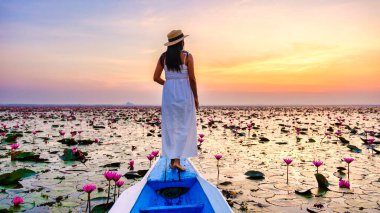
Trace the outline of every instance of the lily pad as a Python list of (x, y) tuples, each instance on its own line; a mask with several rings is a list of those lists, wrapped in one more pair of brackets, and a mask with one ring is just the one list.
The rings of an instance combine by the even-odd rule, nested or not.
[(260, 137), (259, 140), (259, 142), (269, 142), (270, 140), (268, 138), (264, 137)]
[(65, 139), (61, 139), (57, 141), (57, 142), (71, 146), (73, 145), (77, 145), (78, 143), (78, 142), (74, 140), (76, 139), (69, 138), (63, 138)]
[(353, 145), (347, 145), (347, 148), (349, 148), (351, 152), (357, 153), (361, 153), (363, 151), (357, 147)]
[(46, 162), (49, 160), (45, 159), (41, 159), (39, 154), (36, 154), (32, 152), (29, 152), (17, 151), (11, 154), (11, 160), (24, 161), (41, 162)]
[(120, 167), (121, 163), (119, 162), (116, 162), (112, 163), (106, 164), (102, 166), (100, 167)]
[(25, 211), (31, 209), (35, 206), (33, 203), (29, 203), (25, 202), (26, 203), (23, 203), (16, 207), (17, 206), (11, 206), (9, 209), (10, 212), (20, 212)]
[(78, 145), (89, 145), (94, 143), (94, 140), (86, 139), (84, 140), (80, 140), (76, 141), (78, 142)]
[(72, 150), (73, 149), (69, 149), (67, 147), (64, 151), (64, 153), (60, 158), (65, 161), (77, 161), (75, 160), (82, 161), (82, 162), (85, 160), (84, 155), (85, 156), (88, 154), (85, 152), (83, 152), (84, 156), (82, 157), (82, 156), (79, 155), (79, 151), (78, 151), (74, 154)]
[(113, 204), (113, 202), (110, 202), (109, 204), (108, 202), (108, 206), (106, 203), (97, 205), (92, 208), (91, 213), (106, 213), (112, 208)]
[(137, 173), (141, 176), (145, 176), (145, 174), (149, 171), (147, 170), (138, 170)]
[(345, 143), (343, 144), (349, 143), (349, 141), (343, 137), (339, 137), (340, 142)]
[(315, 176), (317, 180), (318, 184), (318, 187), (321, 188), (325, 188), (327, 189), (329, 185), (329, 183), (326, 178), (326, 177), (319, 173), (316, 173)]
[(305, 190), (295, 190), (295, 194), (301, 195), (302, 196), (306, 198), (312, 198), (313, 194), (312, 196), (311, 189), (307, 189)]
[(24, 135), (20, 133), (10, 133), (8, 134), (7, 134), (5, 138), (1, 139), (1, 143), (13, 143), (18, 139), (16, 138), (21, 137)]
[(256, 180), (260, 180), (266, 178), (263, 176), (265, 176), (262, 172), (258, 171), (257, 171), (252, 170), (248, 171), (244, 174), (249, 177), (246, 178)]
[(32, 170), (27, 169), (23, 168), (24, 169), (18, 169), (10, 173), (7, 173), (0, 175), (0, 185), (6, 186), (7, 185), (17, 184), (19, 180), (37, 174), (37, 173)]

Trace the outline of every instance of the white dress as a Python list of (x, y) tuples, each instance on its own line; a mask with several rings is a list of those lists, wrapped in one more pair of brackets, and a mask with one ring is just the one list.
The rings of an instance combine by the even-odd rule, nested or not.
[(191, 89), (188, 74), (188, 70), (186, 64), (186, 54), (185, 56), (185, 63), (181, 65), (181, 72), (173, 71), (169, 71), (165, 63), (164, 68), (166, 81), (163, 86), (161, 115), (162, 117), (161, 125), (162, 145), (162, 155), (170, 159), (179, 158), (185, 158), (197, 156), (197, 137), (196, 116), (196, 112), (193, 93)]

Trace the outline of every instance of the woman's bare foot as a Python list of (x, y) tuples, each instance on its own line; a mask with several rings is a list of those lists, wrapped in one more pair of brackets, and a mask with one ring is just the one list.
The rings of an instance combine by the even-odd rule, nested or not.
[(170, 163), (169, 166), (171, 169), (175, 169), (176, 167), (174, 165), (175, 160), (173, 159), (172, 158)]
[(186, 171), (186, 167), (185, 169), (180, 163), (180, 160), (179, 159), (175, 159), (174, 164), (173, 162), (173, 167), (177, 168), (179, 171)]

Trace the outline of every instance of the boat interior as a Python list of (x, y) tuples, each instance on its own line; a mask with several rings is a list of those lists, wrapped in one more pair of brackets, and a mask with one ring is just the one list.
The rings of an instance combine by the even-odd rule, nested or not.
[(179, 212), (183, 213), (208, 212), (215, 212), (197, 177), (197, 172), (187, 159), (181, 159), (181, 163), (186, 169), (186, 171), (180, 172), (176, 169), (171, 169), (169, 166), (170, 160), (161, 156), (153, 169), (148, 176), (147, 183), (142, 190), (140, 195), (133, 207), (131, 212), (152, 213), (170, 213)]

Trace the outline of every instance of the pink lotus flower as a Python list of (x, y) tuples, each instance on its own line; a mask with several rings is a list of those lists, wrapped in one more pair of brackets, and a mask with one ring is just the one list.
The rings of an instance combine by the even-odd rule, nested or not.
[(301, 131), (301, 129), (297, 127), (296, 127), (295, 126), (296, 134), (299, 135)]
[(150, 153), (147, 157), (150, 161), (153, 160), (154, 156), (151, 154)]
[(125, 182), (120, 180), (116, 182), (116, 186), (119, 187), (121, 187), (124, 183)]
[(344, 161), (349, 164), (354, 161), (354, 158), (343, 158)]
[[(119, 181), (121, 180), (118, 181), (115, 183), (118, 188), (118, 198), (120, 194), (120, 188), (124, 183), (124, 181)], [(114, 198), (115, 200), (115, 195)]]
[(96, 185), (92, 184), (87, 184), (83, 186), (83, 190), (88, 193), (90, 193), (96, 189)]
[(289, 165), (294, 161), (292, 159), (288, 158), (284, 158), (283, 160), (286, 164), (287, 166), (287, 185), (289, 181), (288, 180), (289, 180), (288, 175), (289, 171), (289, 167), (288, 169)]
[(3, 132), (1, 133), (2, 137), (5, 137), (7, 135), (5, 134), (7, 133)]
[(128, 166), (129, 164), (128, 169), (133, 170), (134, 168), (134, 161), (132, 160), (128, 162)]
[(24, 199), (21, 197), (16, 196), (15, 198), (14, 196), (12, 203), (13, 201), (14, 206), (18, 206), (24, 202)]
[(317, 160), (313, 160), (313, 164), (317, 167), (321, 166), (322, 164), (323, 166), (323, 161)]
[(99, 138), (95, 138), (94, 142), (97, 143), (99, 143), (100, 139)]
[(87, 202), (86, 211), (86, 213), (88, 208), (90, 213), (91, 209), (91, 202), (90, 193), (96, 189), (96, 185), (92, 184), (87, 184), (83, 186), (83, 190), (88, 193), (88, 198)]
[(318, 172), (319, 167), (323, 164), (323, 161), (317, 160), (313, 160), (313, 164), (317, 167), (317, 174)]
[(66, 135), (65, 134), (65, 132), (61, 130), (59, 130), (59, 134), (62, 136)]
[(76, 136), (77, 132), (75, 131), (71, 132), (70, 133), (72, 137)]
[(290, 165), (291, 164), (293, 160), (289, 158), (284, 158), (283, 161), (288, 165)]
[(107, 204), (108, 206), (110, 196), (111, 186), (111, 180), (113, 180), (113, 179), (117, 173), (115, 172), (109, 171), (107, 171), (103, 173), (104, 177), (109, 181), (108, 187), (108, 191)]
[(103, 173), (104, 177), (109, 181), (113, 180), (114, 177), (116, 173), (111, 171), (107, 171)]
[(218, 160), (219, 160), (223, 157), (222, 156), (221, 154), (217, 154), (213, 156)]
[(157, 151), (152, 151), (151, 155), (154, 155), (152, 156), (157, 157), (159, 153), (158, 149)]
[(198, 140), (201, 144), (202, 142), (203, 144), (204, 140), (203, 138), (199, 138)]
[(119, 179), (124, 175), (117, 173), (116, 172), (113, 178), (113, 179), (115, 182), (119, 181)]
[(342, 188), (348, 188), (349, 189), (350, 188), (350, 184), (349, 181), (343, 180), (339, 180), (339, 187)]
[(350, 163), (354, 161), (354, 158), (343, 158), (343, 160), (347, 163), (348, 169), (348, 180), (350, 177), (350, 166), (349, 168)]
[(20, 146), (20, 144), (18, 143), (14, 143), (16, 144), (11, 144), (10, 146), (12, 150), (15, 150), (19, 148)]
[(328, 131), (326, 131), (325, 134), (325, 136), (328, 136), (332, 134)]
[(375, 138), (369, 138), (371, 139), (367, 139), (367, 142), (370, 146), (375, 140)]
[(341, 130), (337, 130), (335, 133), (335, 135), (339, 136), (343, 135), (342, 134)]
[(201, 138), (203, 138), (205, 135), (202, 133), (200, 133), (199, 136)]
[(75, 155), (77, 152), (77, 147), (72, 147), (71, 150), (72, 148), (72, 153)]
[(32, 134), (35, 135), (38, 133), (35, 131), (33, 131)]

